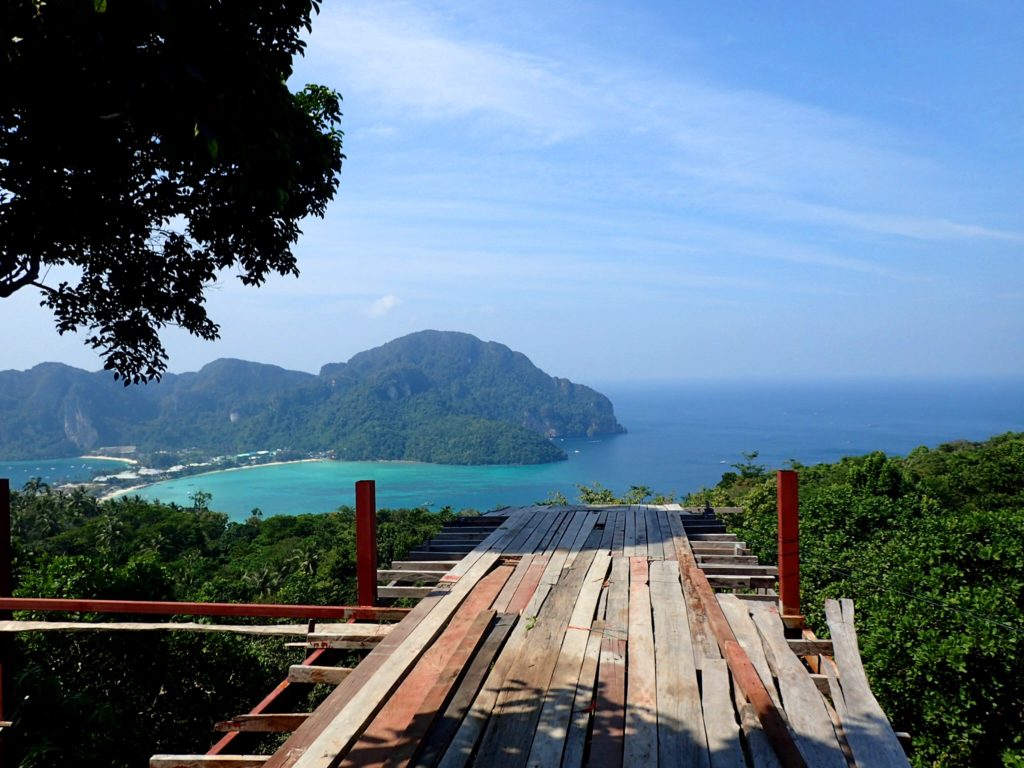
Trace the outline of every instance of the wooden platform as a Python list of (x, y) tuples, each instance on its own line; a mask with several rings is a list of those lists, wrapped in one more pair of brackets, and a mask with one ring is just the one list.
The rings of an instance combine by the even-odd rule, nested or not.
[[(717, 521), (693, 510), (647, 507), (528, 507), (478, 519), (476, 532), (448, 531), (380, 575), (385, 585), (417, 587), (424, 596), (409, 615), (393, 627), (354, 669), (290, 673), (295, 682), (329, 680), (337, 686), (316, 712), (227, 719), (221, 729), (295, 730), (273, 755), (154, 755), (151, 766), (258, 765), (274, 768), (390, 765), (503, 768), (507, 766), (788, 766), (909, 765), (892, 730), (867, 687), (853, 629), (853, 605), (846, 601), (828, 607), (833, 644), (808, 637), (787, 638), (773, 598), (774, 569), (760, 565)], [(720, 589), (711, 606), (694, 589), (689, 569), (703, 567), (707, 583)], [(776, 708), (793, 750), (782, 749), (763, 710)], [(747, 670), (768, 695), (748, 698), (735, 673)], [(724, 639), (711, 614), (725, 615), (731, 639)]]

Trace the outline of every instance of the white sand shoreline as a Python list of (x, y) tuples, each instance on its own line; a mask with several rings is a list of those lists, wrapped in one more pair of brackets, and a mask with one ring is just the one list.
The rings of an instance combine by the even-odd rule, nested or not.
[(115, 457), (100, 455), (83, 455), (83, 456), (76, 457), (85, 460), (95, 460), (116, 461), (135, 465), (139, 464), (138, 460), (120, 457)]
[[(249, 470), (264, 467), (317, 462), (326, 462), (334, 460), (318, 458), (308, 458), (293, 460), (283, 460), (236, 467), (229, 467), (218, 469), (214, 469), (192, 474), (178, 474), (174, 479), (188, 477), (196, 477), (227, 472)], [(143, 483), (124, 488), (112, 490), (100, 496), (99, 501), (105, 501), (114, 499), (165, 481), (169, 478), (165, 478), (151, 482)]]

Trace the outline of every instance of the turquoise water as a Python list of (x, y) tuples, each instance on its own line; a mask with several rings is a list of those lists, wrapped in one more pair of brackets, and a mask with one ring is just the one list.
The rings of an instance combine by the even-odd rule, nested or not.
[(646, 485), (659, 492), (681, 494), (715, 483), (745, 451), (760, 451), (757, 461), (771, 468), (785, 467), (790, 458), (809, 464), (880, 450), (901, 455), (920, 445), (932, 446), (956, 439), (979, 440), (1008, 431), (1024, 431), (1024, 380), (1009, 381), (869, 382), (790, 383), (770, 382), (607, 384), (598, 386), (614, 403), (619, 420), (630, 430), (626, 435), (558, 441), (570, 456), (568, 461), (539, 466), (463, 467), (404, 463), (334, 462), (294, 464), (193, 476), (152, 486), (140, 493), (147, 498), (187, 504), (191, 493), (200, 490), (213, 493), (212, 506), (241, 520), (256, 506), (268, 515), (327, 511), (343, 504), (354, 505), (354, 481), (362, 479), (376, 480), (378, 507), (420, 506), (486, 509), (537, 502), (558, 490), (573, 500), (577, 485), (598, 482), (621, 493), (633, 485)]
[[(402, 463), (326, 462), (283, 465), (192, 476), (151, 486), (138, 493), (144, 497), (185, 504), (197, 489), (213, 494), (212, 506), (241, 520), (256, 506), (268, 515), (326, 511), (354, 502), (353, 484), (360, 479), (376, 480), (378, 507), (420, 506), (486, 509), (539, 502), (557, 490), (574, 499), (577, 485), (598, 482), (622, 494), (632, 485), (646, 485), (659, 492), (682, 494), (715, 483), (745, 451), (760, 451), (757, 461), (769, 468), (785, 467), (790, 458), (810, 465), (877, 450), (901, 455), (920, 445), (932, 446), (956, 439), (980, 440), (1008, 431), (1024, 431), (1024, 381), (959, 381), (901, 382), (790, 382), (610, 383), (596, 386), (610, 397), (628, 434), (598, 438), (559, 441), (570, 460), (541, 466), (465, 467)], [(33, 475), (74, 479), (72, 472), (90, 463), (79, 460), (0, 463), (0, 475), (12, 476), (14, 488)], [(112, 462), (100, 462), (99, 473), (109, 473)]]
[(52, 485), (70, 482), (85, 482), (99, 475), (115, 474), (131, 465), (125, 461), (113, 459), (87, 459), (79, 457), (66, 459), (45, 459), (29, 461), (0, 461), (0, 478), (10, 479), (12, 489), (19, 489), (32, 478), (41, 477), (46, 482)]

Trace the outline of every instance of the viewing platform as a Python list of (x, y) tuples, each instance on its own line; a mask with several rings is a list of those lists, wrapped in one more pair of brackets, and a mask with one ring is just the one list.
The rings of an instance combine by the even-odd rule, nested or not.
[[(708, 768), (752, 766), (908, 766), (903, 748), (870, 691), (860, 659), (850, 601), (829, 601), (825, 607), (832, 640), (819, 640), (802, 627), (801, 617), (781, 616), (775, 567), (761, 565), (716, 517), (675, 505), (527, 507), (459, 520), (406, 557), (377, 572), (380, 597), (419, 600), (398, 623), (382, 625), (363, 661), (350, 668), (325, 665), (321, 654), (357, 647), (348, 633), (311, 630), (298, 645), (313, 652), (304, 664), (291, 667), (285, 688), (327, 683), (335, 688), (313, 713), (276, 711), (273, 696), (251, 713), (217, 725), (240, 740), (225, 739), (207, 755), (156, 755), (152, 767), (263, 766), (270, 768), (333, 768), (337, 766), (543, 766), (704, 766)], [(272, 754), (225, 754), (245, 745), (244, 737), (268, 732), (291, 733)]]

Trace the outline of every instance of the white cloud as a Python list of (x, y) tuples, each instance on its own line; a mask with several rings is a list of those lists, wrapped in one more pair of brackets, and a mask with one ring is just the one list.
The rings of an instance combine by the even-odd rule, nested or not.
[(388, 314), (402, 303), (401, 299), (393, 295), (386, 295), (376, 300), (366, 309), (365, 313), (368, 317), (375, 318), (383, 317)]

